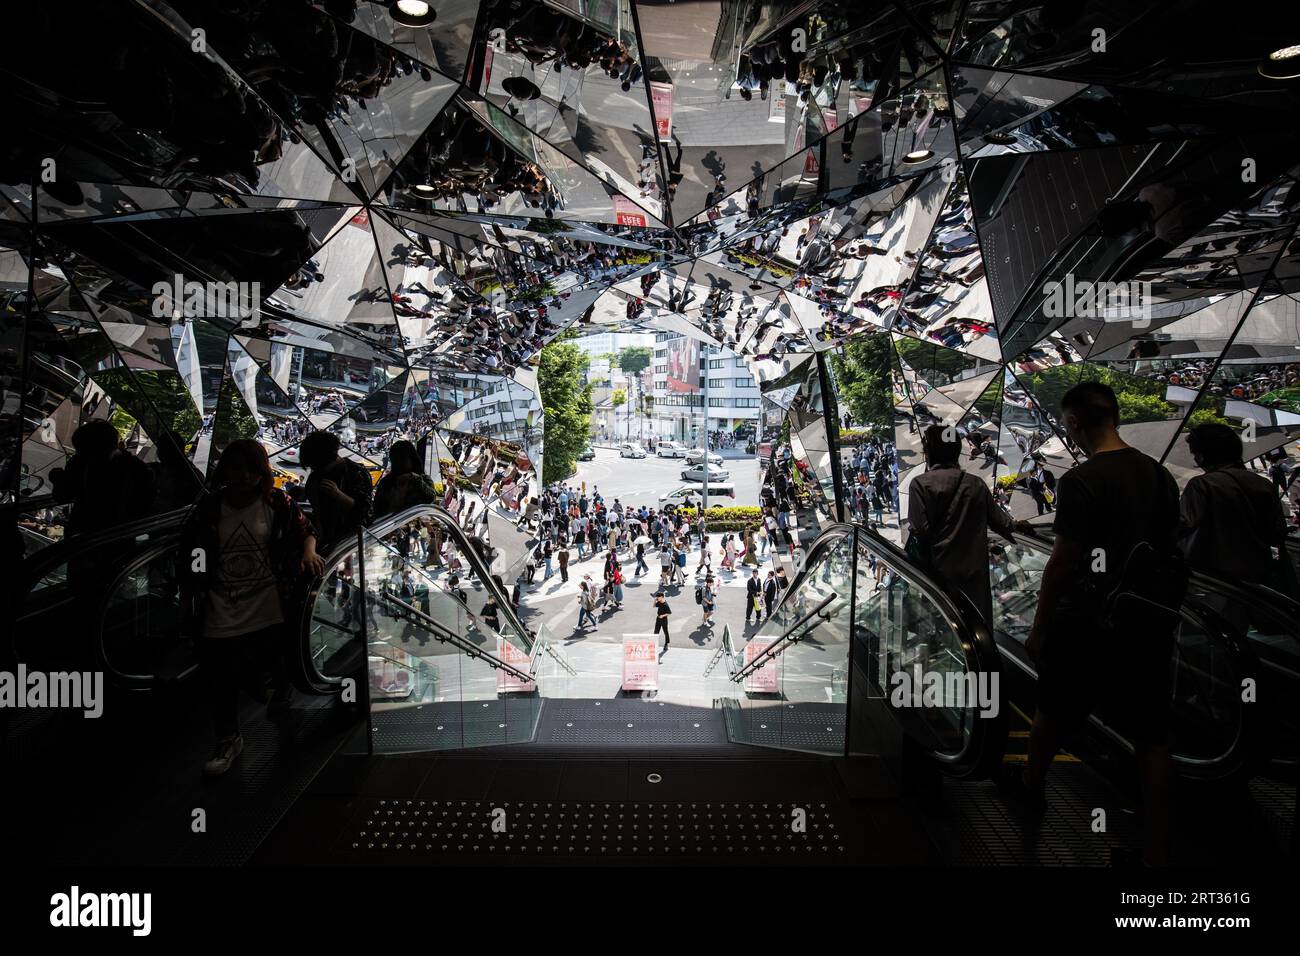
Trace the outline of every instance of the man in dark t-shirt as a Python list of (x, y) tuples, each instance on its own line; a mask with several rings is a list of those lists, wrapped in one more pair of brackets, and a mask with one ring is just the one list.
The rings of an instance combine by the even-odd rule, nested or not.
[(1045, 775), (1064, 735), (1079, 727), (1098, 701), (1107, 702), (1107, 717), (1121, 724), (1137, 749), (1145, 813), (1144, 860), (1151, 865), (1164, 864), (1167, 850), (1168, 790), (1170, 767), (1167, 741), (1173, 637), (1172, 627), (1121, 621), (1113, 631), (1101, 627), (1106, 601), (1136, 545), (1146, 541), (1162, 552), (1173, 548), (1179, 521), (1178, 491), (1174, 480), (1158, 462), (1125, 443), (1118, 434), (1119, 410), (1114, 392), (1104, 384), (1089, 381), (1073, 387), (1061, 400), (1065, 433), (1089, 457), (1059, 479), (1054, 548), (1042, 575), (1037, 613), (1026, 643), (1027, 652), (1039, 663), (1039, 702), (1031, 732), (1028, 770), (1019, 782), (1034, 805), (1042, 806)]

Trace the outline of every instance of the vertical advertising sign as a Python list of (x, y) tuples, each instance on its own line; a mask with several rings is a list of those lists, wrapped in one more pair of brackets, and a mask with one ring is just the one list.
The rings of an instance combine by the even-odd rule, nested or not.
[(672, 135), (673, 95), (673, 88), (672, 84), (660, 82), (649, 82), (655, 118), (657, 138), (661, 141), (671, 141)]
[(625, 636), (623, 643), (623, 669), (622, 690), (627, 691), (658, 690), (658, 652), (656, 637), (648, 636)]
[[(770, 659), (746, 677), (744, 681), (744, 691), (756, 693), (778, 693), (778, 667), (775, 659)], [(768, 638), (755, 638), (745, 645), (744, 661), (747, 666), (772, 644), (774, 639)]]
[(615, 195), (613, 199), (614, 210), (617, 224), (645, 228), (648, 224), (645, 211), (630, 200), (620, 195)]
[[(498, 658), (520, 671), (528, 674), (531, 664), (529, 655), (502, 637), (498, 637), (497, 652)], [(524, 680), (502, 669), (497, 669), (497, 693), (528, 692), (536, 690), (536, 682), (530, 679)]]

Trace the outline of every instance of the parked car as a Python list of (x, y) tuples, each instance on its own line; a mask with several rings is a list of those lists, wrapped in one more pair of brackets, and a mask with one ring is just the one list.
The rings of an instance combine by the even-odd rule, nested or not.
[(626, 442), (619, 445), (619, 454), (621, 458), (641, 459), (646, 457), (646, 452), (641, 446), (633, 442)]
[(682, 445), (673, 441), (660, 441), (656, 449), (657, 457), (677, 458), (686, 456), (687, 449)]
[[(704, 464), (695, 464), (684, 469), (681, 473), (681, 480), (686, 481), (702, 482), (705, 477)], [(730, 476), (728, 471), (710, 464), (708, 468), (708, 481), (713, 482), (727, 482)]]
[[(705, 454), (704, 449), (695, 448), (689, 451), (685, 456), (685, 460), (688, 465), (699, 464)], [(708, 460), (711, 465), (721, 466), (723, 463), (723, 458), (716, 453), (708, 452)]]
[(578, 461), (582, 461), (582, 462), (594, 460), (595, 456), (594, 447), (588, 446), (578, 455)]
[[(669, 504), (690, 507), (700, 505), (702, 487), (698, 485), (682, 485), (660, 496), (659, 500), (661, 507)], [(716, 485), (711, 483), (709, 487), (710, 505), (716, 503), (718, 499), (736, 499), (735, 485), (724, 482)]]

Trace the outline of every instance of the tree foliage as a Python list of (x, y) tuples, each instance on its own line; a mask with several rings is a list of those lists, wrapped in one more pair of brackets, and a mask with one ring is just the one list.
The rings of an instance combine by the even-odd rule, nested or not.
[(567, 479), (575, 469), (577, 458), (587, 443), (591, 425), (591, 385), (583, 383), (583, 374), (589, 360), (577, 346), (569, 342), (551, 343), (542, 350), (538, 372), (538, 383), (545, 416), (545, 435), (542, 481), (547, 484)]
[(623, 349), (618, 356), (618, 365), (621, 371), (630, 376), (638, 375), (651, 364), (652, 354), (650, 347), (640, 346), (630, 346)]
[(847, 409), (856, 424), (888, 432), (893, 427), (893, 409), (889, 370), (890, 358), (890, 337), (885, 334), (873, 334), (848, 339), (840, 351), (830, 356), (838, 400), (842, 409)]

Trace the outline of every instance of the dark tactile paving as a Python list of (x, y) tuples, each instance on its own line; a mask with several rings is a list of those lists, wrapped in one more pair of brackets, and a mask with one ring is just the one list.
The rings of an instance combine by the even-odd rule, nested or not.
[(363, 800), (336, 847), (340, 861), (357, 864), (541, 862), (719, 863), (830, 864), (847, 862), (856, 853), (846, 833), (844, 809), (811, 801), (728, 804), (717, 802), (479, 801)]

